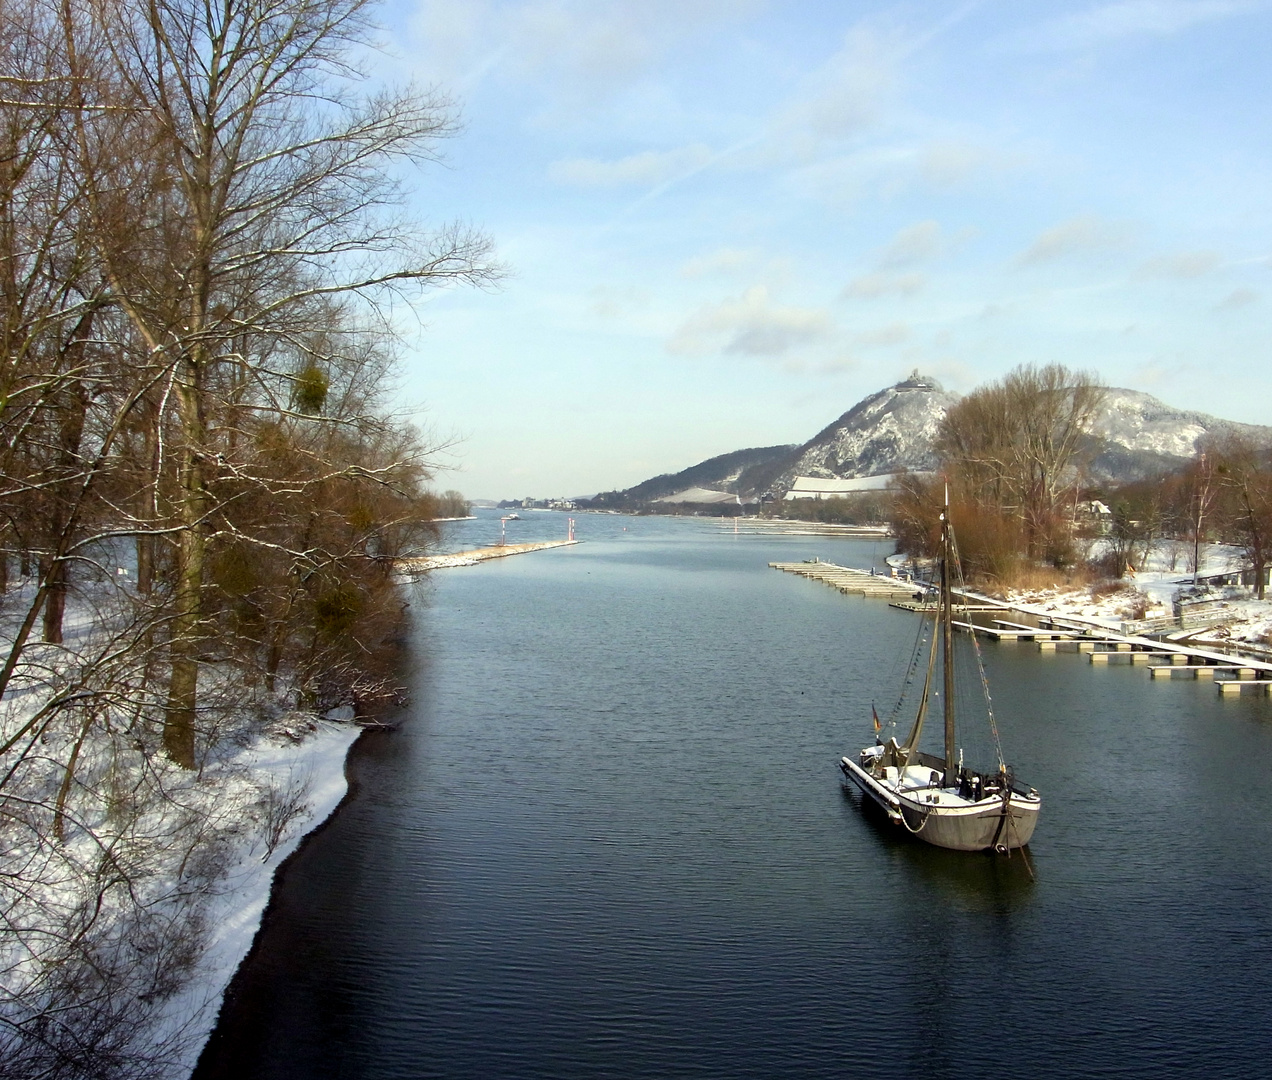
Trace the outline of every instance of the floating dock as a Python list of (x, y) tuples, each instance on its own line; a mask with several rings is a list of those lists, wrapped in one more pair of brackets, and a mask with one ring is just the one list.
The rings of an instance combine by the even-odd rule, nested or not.
[[(1272, 663), (1157, 639), (1121, 633), (1101, 624), (1077, 618), (1053, 615), (1023, 606), (1000, 603), (967, 592), (968, 606), (957, 611), (1015, 613), (1038, 620), (1038, 626), (1005, 618), (990, 618), (984, 623), (954, 619), (954, 628), (1000, 641), (1032, 641), (1040, 652), (1068, 652), (1085, 654), (1092, 665), (1146, 665), (1151, 679), (1189, 678), (1213, 680), (1219, 695), (1237, 695), (1249, 690), (1272, 694)], [(915, 612), (931, 612), (935, 606), (918, 595), (925, 589), (922, 585), (816, 560), (808, 562), (768, 564), (773, 568), (823, 582), (844, 592), (888, 599), (893, 607)]]
[(814, 561), (810, 562), (773, 562), (768, 564), (772, 568), (806, 577), (826, 584), (844, 593), (878, 597), (887, 599), (898, 598), (912, 600), (923, 591), (921, 585), (827, 562)]
[(853, 525), (801, 521), (793, 519), (775, 519), (746, 517), (720, 518), (719, 527), (721, 531), (744, 535), (820, 536), (880, 540), (889, 538), (891, 534), (887, 526)]

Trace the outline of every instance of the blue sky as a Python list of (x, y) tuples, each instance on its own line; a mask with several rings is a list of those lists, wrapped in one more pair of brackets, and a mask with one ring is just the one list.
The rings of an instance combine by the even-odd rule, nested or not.
[(622, 486), (740, 447), (804, 441), (864, 396), (919, 369), (962, 393), (1023, 363), (1059, 362), (1183, 406), (1250, 423), (1272, 423), (1268, 330), (1272, 291), (1272, 101), (1272, 1), (1168, 0), (800, 3), (736, 0), (394, 0), (382, 12), (398, 73), (443, 88), (461, 102), (464, 133), (445, 147), (446, 166), (419, 176), (412, 209), (432, 221), (465, 220), (489, 231), (511, 273), (498, 290), (432, 293), (408, 328), (401, 394), (439, 439), (452, 442), (439, 483), (475, 497), (578, 495)]

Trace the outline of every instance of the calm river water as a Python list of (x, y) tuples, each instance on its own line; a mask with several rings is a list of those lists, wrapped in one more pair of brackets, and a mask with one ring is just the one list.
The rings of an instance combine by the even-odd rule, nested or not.
[[(580, 516), (581, 545), (438, 572), (416, 591), (414, 699), (396, 734), (365, 737), (349, 760), (355, 794), (289, 865), (196, 1078), (901, 1077), (1251, 1077), (1272, 1075), (1272, 702), (1261, 696), (1221, 700), (1210, 683), (1151, 683), (1143, 667), (1093, 667), (1080, 655), (1041, 655), (1029, 643), (984, 646), (1007, 758), (1045, 797), (1028, 876), (1022, 860), (930, 850), (869, 815), (840, 786), (836, 758), (871, 742), (870, 702), (885, 714), (914, 640), (917, 616), (767, 568), (768, 561), (820, 557), (860, 566), (882, 563), (887, 545), (811, 537), (737, 537), (714, 522)], [(509, 542), (565, 535), (565, 515), (541, 513), (509, 524)], [(490, 516), (455, 527), (454, 547), (490, 541), (499, 523)]]

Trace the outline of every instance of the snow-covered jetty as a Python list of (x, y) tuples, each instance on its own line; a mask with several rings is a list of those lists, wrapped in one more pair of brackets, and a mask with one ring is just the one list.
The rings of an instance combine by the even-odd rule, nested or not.
[(396, 564), (399, 571), (407, 575), (436, 569), (474, 565), (483, 561), (529, 552), (575, 545), (581, 541), (569, 539), (553, 541), (499, 545), (462, 552), (416, 558), (399, 559)]
[(897, 578), (817, 560), (812, 562), (769, 562), (770, 567), (819, 581), (838, 589), (842, 592), (892, 599), (910, 599), (923, 590), (921, 586)]

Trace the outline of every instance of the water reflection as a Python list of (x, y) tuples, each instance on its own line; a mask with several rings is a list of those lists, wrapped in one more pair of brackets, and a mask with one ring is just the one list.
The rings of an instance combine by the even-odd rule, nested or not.
[[(351, 764), (359, 793), (289, 867), (267, 924), (198, 1077), (378, 1080), (599, 1077), (831, 1078), (854, 1072), (961, 1077), (1004, 1061), (1031, 1078), (1188, 1075), (1259, 1076), (1272, 1054), (1272, 1027), (1248, 1019), (1272, 991), (1272, 839), (1269, 698), (1224, 701), (1202, 684), (1149, 682), (1143, 668), (1094, 668), (1083, 658), (990, 643), (983, 649), (1008, 758), (1046, 800), (1029, 852), (1036, 881), (1021, 858), (941, 851), (913, 839), (840, 792), (837, 757), (870, 739), (870, 702), (887, 700), (916, 635), (915, 616), (767, 569), (767, 563), (820, 557), (869, 566), (871, 548), (824, 539), (722, 536), (712, 523), (584, 518), (580, 546), (439, 575), (414, 601), (421, 664), (411, 714), (396, 733), (366, 741)], [(527, 524), (548, 534), (564, 521), (547, 514)]]
[(842, 798), (853, 810), (874, 843), (874, 853), (908, 873), (915, 885), (924, 889), (935, 899), (957, 903), (963, 910), (1000, 913), (1019, 910), (1033, 899), (1037, 885), (1035, 861), (1029, 849), (1001, 856), (992, 852), (957, 852), (933, 846), (911, 836), (891, 821), (880, 806), (853, 787), (841, 784)]

